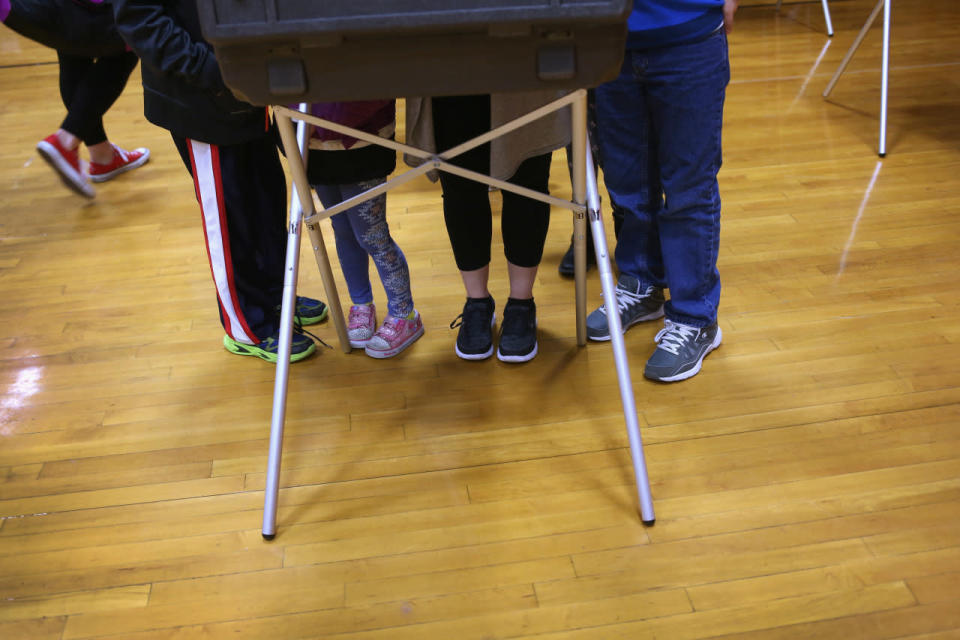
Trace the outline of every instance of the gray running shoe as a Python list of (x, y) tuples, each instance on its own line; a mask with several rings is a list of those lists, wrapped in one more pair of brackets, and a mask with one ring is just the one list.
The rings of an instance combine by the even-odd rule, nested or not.
[(646, 364), (644, 374), (646, 378), (663, 382), (672, 382), (687, 379), (697, 374), (700, 371), (704, 357), (721, 344), (722, 332), (716, 323), (703, 328), (677, 323), (667, 319), (664, 327), (655, 337), (657, 348)]
[[(637, 278), (620, 273), (615, 292), (619, 309), (621, 325), (624, 332), (632, 325), (642, 321), (652, 320), (664, 316), (664, 295), (662, 289), (651, 286), (647, 287), (644, 291), (640, 291), (640, 284)], [(586, 321), (588, 338), (597, 341), (605, 341), (610, 340), (610, 336), (605, 306), (601, 306), (589, 314)]]

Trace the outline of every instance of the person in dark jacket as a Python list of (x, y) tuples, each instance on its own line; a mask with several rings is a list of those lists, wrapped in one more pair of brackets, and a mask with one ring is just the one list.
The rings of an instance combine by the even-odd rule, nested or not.
[[(0, 22), (25, 37), (57, 51), (60, 76), (60, 94), (68, 113), (59, 129), (37, 144), (38, 152), (60, 176), (64, 184), (80, 194), (93, 199), (96, 191), (90, 182), (103, 182), (146, 163), (150, 156), (149, 149), (142, 148), (126, 151), (110, 142), (104, 128), (103, 117), (125, 88), (128, 79), (137, 63), (137, 56), (128, 49), (116, 30), (109, 1), (99, 0), (0, 0)], [(85, 167), (78, 154), (81, 141), (89, 152), (89, 163)]]
[[(141, 60), (145, 115), (150, 122), (170, 131), (176, 146), (193, 179), (202, 214), (207, 250), (217, 292), (222, 325), (226, 333), (222, 344), (232, 353), (255, 356), (274, 363), (278, 359), (279, 316), (285, 264), (286, 184), (267, 110), (236, 99), (224, 83), (211, 46), (202, 38), (195, 0), (114, 0), (114, 13), (119, 33)], [(321, 322), (328, 314), (324, 302), (298, 296), (295, 317), (301, 325)], [(315, 344), (308, 336), (294, 332), (290, 362), (301, 360), (315, 351)]]

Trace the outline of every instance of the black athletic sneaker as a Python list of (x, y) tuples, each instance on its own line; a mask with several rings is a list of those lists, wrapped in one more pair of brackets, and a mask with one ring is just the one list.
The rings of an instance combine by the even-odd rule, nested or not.
[(536, 307), (533, 299), (522, 300), (509, 298), (503, 312), (503, 319), (501, 325), (497, 355), (498, 359), (505, 362), (527, 362), (536, 356), (538, 350), (537, 343), (537, 330)]
[(451, 329), (460, 328), (455, 347), (456, 354), (461, 358), (468, 360), (483, 360), (493, 355), (493, 342), (492, 329), (495, 323), (495, 302), (491, 295), (486, 298), (467, 298), (463, 311), (450, 325)]

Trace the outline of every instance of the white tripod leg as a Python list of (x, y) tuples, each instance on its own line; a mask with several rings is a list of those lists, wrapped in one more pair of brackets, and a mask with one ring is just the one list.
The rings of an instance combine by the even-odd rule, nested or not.
[[(289, 115), (277, 112), (276, 119), (293, 179), (290, 222), (289, 226), (277, 366), (263, 512), (262, 536), (269, 541), (275, 536), (283, 437), (294, 311), (295, 306), (300, 244), (300, 228), (305, 212), (309, 218), (314, 214), (313, 201), (304, 166), (307, 151), (306, 124), (300, 121), (296, 135)], [(319, 266), (322, 258), (327, 270), (320, 268), (330, 316), (336, 327), (341, 346), (346, 351), (350, 350), (346, 325), (323, 240), (318, 231), (310, 229)], [(301, 110), (305, 110), (306, 105), (301, 105)]]
[(823, 9), (826, 26), (827, 34), (831, 38), (834, 34), (828, 1), (829, 0), (821, 0), (822, 2)]
[[(262, 534), (265, 539), (272, 540), (275, 534), (281, 456), (290, 361), (293, 319), (296, 303), (300, 242), (300, 232), (303, 210), (295, 185), (291, 199), (281, 311), (280, 330), (271, 422), (271, 430), (263, 514)], [(285, 145), (289, 162), (292, 154), (301, 154), (295, 160), (301, 163), (306, 152), (306, 123), (300, 122), (297, 128), (297, 145)], [(289, 117), (277, 114), (278, 127), (281, 120), (288, 129), (293, 129)]]
[[(586, 91), (581, 90), (582, 96), (572, 104), (573, 137), (572, 142), (573, 170), (573, 194), (575, 204), (587, 204), (587, 214), (592, 232), (597, 264), (604, 296), (604, 302), (607, 309), (617, 310), (616, 293), (605, 236), (593, 160), (586, 129), (587, 105)], [(607, 313), (608, 324), (636, 481), (641, 519), (644, 524), (651, 525), (656, 521), (643, 448), (638, 422), (632, 383), (624, 343), (619, 313)], [(575, 219), (575, 277), (585, 279), (585, 238), (582, 232), (578, 233)], [(581, 260), (577, 261), (578, 242)], [(586, 200), (582, 191), (586, 187)]]
[(878, 153), (880, 157), (886, 156), (886, 133), (890, 37), (890, 20), (891, 0), (879, 0), (844, 57), (835, 73), (827, 85), (822, 95), (828, 97), (879, 14), (883, 9), (883, 44), (882, 55), (880, 124)]
[(886, 140), (888, 93), (889, 61), (890, 46), (891, 10), (891, 0), (881, 0), (884, 6), (883, 27), (882, 72), (882, 76), (880, 125), (878, 153), (880, 157), (885, 157), (886, 153)]

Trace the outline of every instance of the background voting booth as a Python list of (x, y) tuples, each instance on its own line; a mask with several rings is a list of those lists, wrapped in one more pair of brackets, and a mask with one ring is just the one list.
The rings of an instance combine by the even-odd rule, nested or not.
[[(308, 229), (341, 348), (350, 350), (343, 313), (318, 222), (432, 170), (446, 171), (572, 210), (574, 231), (577, 341), (586, 344), (586, 224), (589, 217), (606, 308), (618, 308), (587, 132), (587, 88), (616, 76), (622, 59), (631, 0), (261, 0), (214, 0), (198, 4), (205, 36), (213, 45), (227, 85), (239, 96), (255, 104), (273, 105), (293, 180), (281, 322), (280, 349), (275, 383), (262, 532), (268, 540), (275, 535), (289, 359), (297, 281), (301, 222)], [(316, 102), (491, 93), (555, 89), (558, 99), (454, 148), (433, 153), (342, 126), (281, 105)], [(452, 158), (565, 107), (572, 111), (573, 202), (538, 193), (449, 164)], [(421, 159), (425, 162), (377, 187), (324, 211), (316, 212), (305, 172), (306, 124), (323, 127)], [(652, 524), (655, 519), (632, 386), (618, 314), (607, 314), (643, 523)]]

